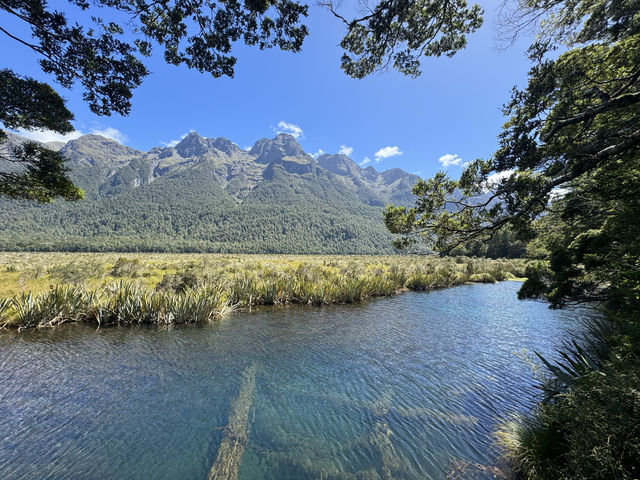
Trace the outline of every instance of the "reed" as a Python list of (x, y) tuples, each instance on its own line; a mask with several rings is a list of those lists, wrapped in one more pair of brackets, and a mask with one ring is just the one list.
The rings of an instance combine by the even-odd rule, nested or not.
[(0, 287), (0, 326), (27, 328), (51, 326), (67, 322), (89, 322), (101, 325), (156, 325), (206, 322), (220, 317), (232, 309), (263, 305), (281, 305), (290, 304), (311, 305), (346, 304), (358, 302), (370, 297), (391, 295), (406, 289), (425, 291), (458, 285), (471, 281), (483, 282), (520, 276), (524, 273), (526, 262), (519, 260), (499, 260), (413, 256), (289, 256), (144, 254), (125, 257), (110, 254), (0, 253), (0, 271), (7, 270), (5, 280)]
[(180, 293), (160, 292), (144, 288), (137, 284), (120, 281), (99, 292), (72, 286), (54, 288), (49, 292), (34, 294), (29, 292), (13, 298), (0, 300), (0, 319), (4, 327), (28, 328), (53, 326), (68, 322), (87, 322), (96, 323), (101, 326), (112, 325), (155, 324), (175, 324), (205, 322), (221, 316), (229, 312), (233, 306), (229, 303), (224, 287), (211, 285), (187, 290)]
[(78, 288), (71, 286), (58, 286), (47, 292), (36, 294), (29, 292), (13, 298), (3, 300), (4, 308), (7, 319), (3, 325), (8, 326), (15, 326), (25, 328), (44, 326), (52, 326), (67, 322), (81, 321), (87, 313), (92, 300), (92, 296)]

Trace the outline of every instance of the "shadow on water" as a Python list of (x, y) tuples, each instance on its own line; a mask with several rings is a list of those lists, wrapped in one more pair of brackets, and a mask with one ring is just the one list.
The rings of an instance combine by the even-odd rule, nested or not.
[(235, 314), (213, 324), (172, 328), (95, 328), (79, 325), (44, 330), (0, 332), (0, 479), (65, 479), (89, 478), (122, 479), (393, 479), (494, 478), (499, 474), (492, 437), (498, 421), (513, 412), (525, 413), (533, 406), (537, 393), (531, 367), (533, 350), (550, 357), (568, 333), (581, 330), (579, 319), (589, 315), (588, 310), (550, 311), (545, 303), (516, 300), (517, 283), (470, 285), (423, 294), (409, 293), (350, 306), (275, 308)]

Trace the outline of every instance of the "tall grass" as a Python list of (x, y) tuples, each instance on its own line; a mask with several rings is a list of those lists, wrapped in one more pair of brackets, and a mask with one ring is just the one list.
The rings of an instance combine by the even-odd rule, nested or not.
[(58, 286), (48, 292), (38, 294), (24, 293), (7, 301), (7, 313), (8, 319), (5, 325), (14, 325), (25, 328), (41, 326), (51, 326), (67, 322), (80, 321), (89, 311), (93, 296), (74, 286)]
[[(0, 326), (23, 328), (51, 326), (67, 322), (91, 322), (99, 325), (170, 324), (205, 322), (221, 316), (231, 309), (262, 305), (302, 304), (307, 305), (345, 304), (359, 302), (369, 297), (392, 295), (404, 289), (423, 291), (454, 286), (471, 281), (488, 281), (522, 275), (526, 264), (522, 261), (508, 261), (480, 259), (420, 257), (301, 257), (279, 256), (153, 255), (130, 258), (102, 255), (32, 254), (20, 261), (27, 254), (0, 254), (0, 259), (15, 268), (14, 276), (21, 279), (24, 291), (0, 300)], [(73, 280), (71, 284), (58, 283), (63, 279)]]
[(3, 327), (29, 328), (54, 326), (67, 322), (88, 322), (100, 325), (165, 324), (175, 324), (205, 322), (221, 316), (228, 312), (232, 307), (226, 296), (226, 292), (219, 286), (204, 286), (178, 293), (149, 290), (137, 284), (120, 281), (99, 292), (73, 286), (57, 287), (48, 292), (34, 294), (30, 292), (8, 299), (0, 299), (0, 318)]

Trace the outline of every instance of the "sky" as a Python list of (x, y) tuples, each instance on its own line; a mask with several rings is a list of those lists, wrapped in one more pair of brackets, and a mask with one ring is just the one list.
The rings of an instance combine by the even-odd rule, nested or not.
[[(370, 165), (380, 171), (397, 167), (426, 178), (445, 168), (456, 178), (465, 162), (490, 156), (497, 148), (497, 136), (504, 121), (502, 105), (509, 100), (513, 85), (524, 86), (530, 65), (524, 53), (531, 40), (525, 36), (508, 49), (499, 49), (497, 19), (497, 9), (502, 0), (484, 0), (485, 20), (483, 28), (468, 37), (468, 47), (453, 57), (425, 58), (422, 62), (422, 75), (415, 80), (390, 70), (359, 80), (347, 77), (339, 67), (342, 52), (338, 44), (344, 32), (344, 26), (322, 7), (311, 5), (306, 23), (311, 31), (299, 53), (283, 52), (275, 49), (263, 51), (239, 45), (233, 50), (238, 59), (234, 78), (213, 78), (209, 75), (164, 63), (159, 49), (147, 63), (152, 74), (133, 92), (131, 115), (102, 117), (92, 114), (82, 99), (79, 85), (69, 90), (53, 84), (75, 116), (73, 137), (88, 133), (102, 134), (134, 148), (146, 151), (156, 146), (173, 145), (192, 130), (206, 137), (226, 137), (243, 148), (251, 147), (260, 137), (273, 138), (279, 131), (293, 134), (308, 154), (344, 153), (363, 166)], [(51, 83), (53, 79), (40, 71), (35, 53), (5, 36), (0, 36), (1, 67)], [(5, 14), (0, 13), (0, 24), (11, 32), (21, 32), (24, 27)], [(52, 132), (19, 132), (38, 140), (59, 140)], [(49, 4), (63, 11), (68, 5), (65, 0), (52, 0)]]

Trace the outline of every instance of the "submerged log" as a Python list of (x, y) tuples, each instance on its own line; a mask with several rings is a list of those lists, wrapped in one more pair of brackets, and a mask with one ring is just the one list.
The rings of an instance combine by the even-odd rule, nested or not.
[(207, 480), (236, 480), (249, 436), (249, 414), (255, 394), (255, 380), (257, 365), (253, 363), (243, 371), (243, 381), (238, 395), (230, 408), (228, 424), (225, 429), (225, 435), (218, 450), (216, 458), (207, 476)]
[(378, 451), (382, 463), (381, 470), (381, 476), (383, 480), (393, 480), (392, 471), (399, 469), (396, 452), (391, 441), (392, 432), (389, 426), (386, 422), (376, 422), (373, 432), (371, 434), (371, 443)]

